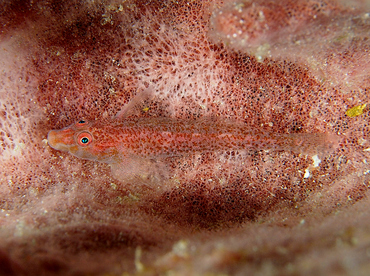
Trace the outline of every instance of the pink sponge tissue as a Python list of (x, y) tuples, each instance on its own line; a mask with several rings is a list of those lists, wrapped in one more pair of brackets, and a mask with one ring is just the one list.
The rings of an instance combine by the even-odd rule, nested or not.
[(269, 275), (336, 274), (359, 275), (368, 270), (369, 248), (370, 126), (369, 104), (370, 94), (370, 1), (291, 0), (220, 1), (216, 0), (142, 1), (36, 1), (7, 1), (0, 4), (0, 275), (214, 275)]

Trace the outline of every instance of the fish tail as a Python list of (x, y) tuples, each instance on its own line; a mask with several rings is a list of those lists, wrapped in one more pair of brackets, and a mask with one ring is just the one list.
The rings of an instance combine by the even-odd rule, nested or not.
[(279, 147), (283, 149), (288, 149), (294, 152), (299, 154), (314, 155), (316, 154), (321, 156), (325, 156), (330, 154), (335, 151), (338, 147), (341, 139), (338, 135), (330, 133), (296, 133), (294, 134), (290, 134), (284, 135), (283, 139), (279, 139), (280, 143)]

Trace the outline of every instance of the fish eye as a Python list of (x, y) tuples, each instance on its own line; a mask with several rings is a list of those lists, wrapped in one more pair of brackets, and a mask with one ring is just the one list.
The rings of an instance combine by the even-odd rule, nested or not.
[(78, 126), (82, 126), (87, 124), (88, 122), (85, 120), (82, 119), (75, 124)]
[(91, 134), (87, 132), (82, 132), (84, 133), (80, 133), (77, 137), (77, 143), (81, 146), (86, 146), (90, 144), (93, 140), (93, 138)]

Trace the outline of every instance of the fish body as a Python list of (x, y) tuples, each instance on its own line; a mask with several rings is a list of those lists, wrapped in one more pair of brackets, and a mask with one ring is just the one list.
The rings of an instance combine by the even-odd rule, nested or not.
[(63, 129), (50, 131), (48, 135), (48, 143), (54, 149), (68, 152), (75, 156), (80, 158), (112, 164), (119, 163), (128, 157), (151, 158), (182, 156), (195, 153), (250, 149), (263, 150), (289, 150), (301, 153), (310, 153), (317, 150), (326, 151), (334, 147), (338, 141), (335, 135), (318, 133), (281, 134), (252, 129), (243, 123), (208, 118), (197, 120), (184, 120), (164, 118), (138, 118), (132, 119), (128, 118), (120, 122), (89, 122), (85, 120), (81, 120)]

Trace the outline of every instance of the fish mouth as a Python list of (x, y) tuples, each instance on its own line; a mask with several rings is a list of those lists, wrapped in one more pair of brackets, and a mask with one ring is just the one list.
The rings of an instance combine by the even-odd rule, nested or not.
[(52, 131), (49, 131), (47, 138), (49, 146), (53, 148), (54, 149), (62, 151), (69, 151), (70, 147), (73, 146), (74, 142), (72, 137), (66, 133), (61, 133), (61, 131), (54, 130), (50, 130)]

